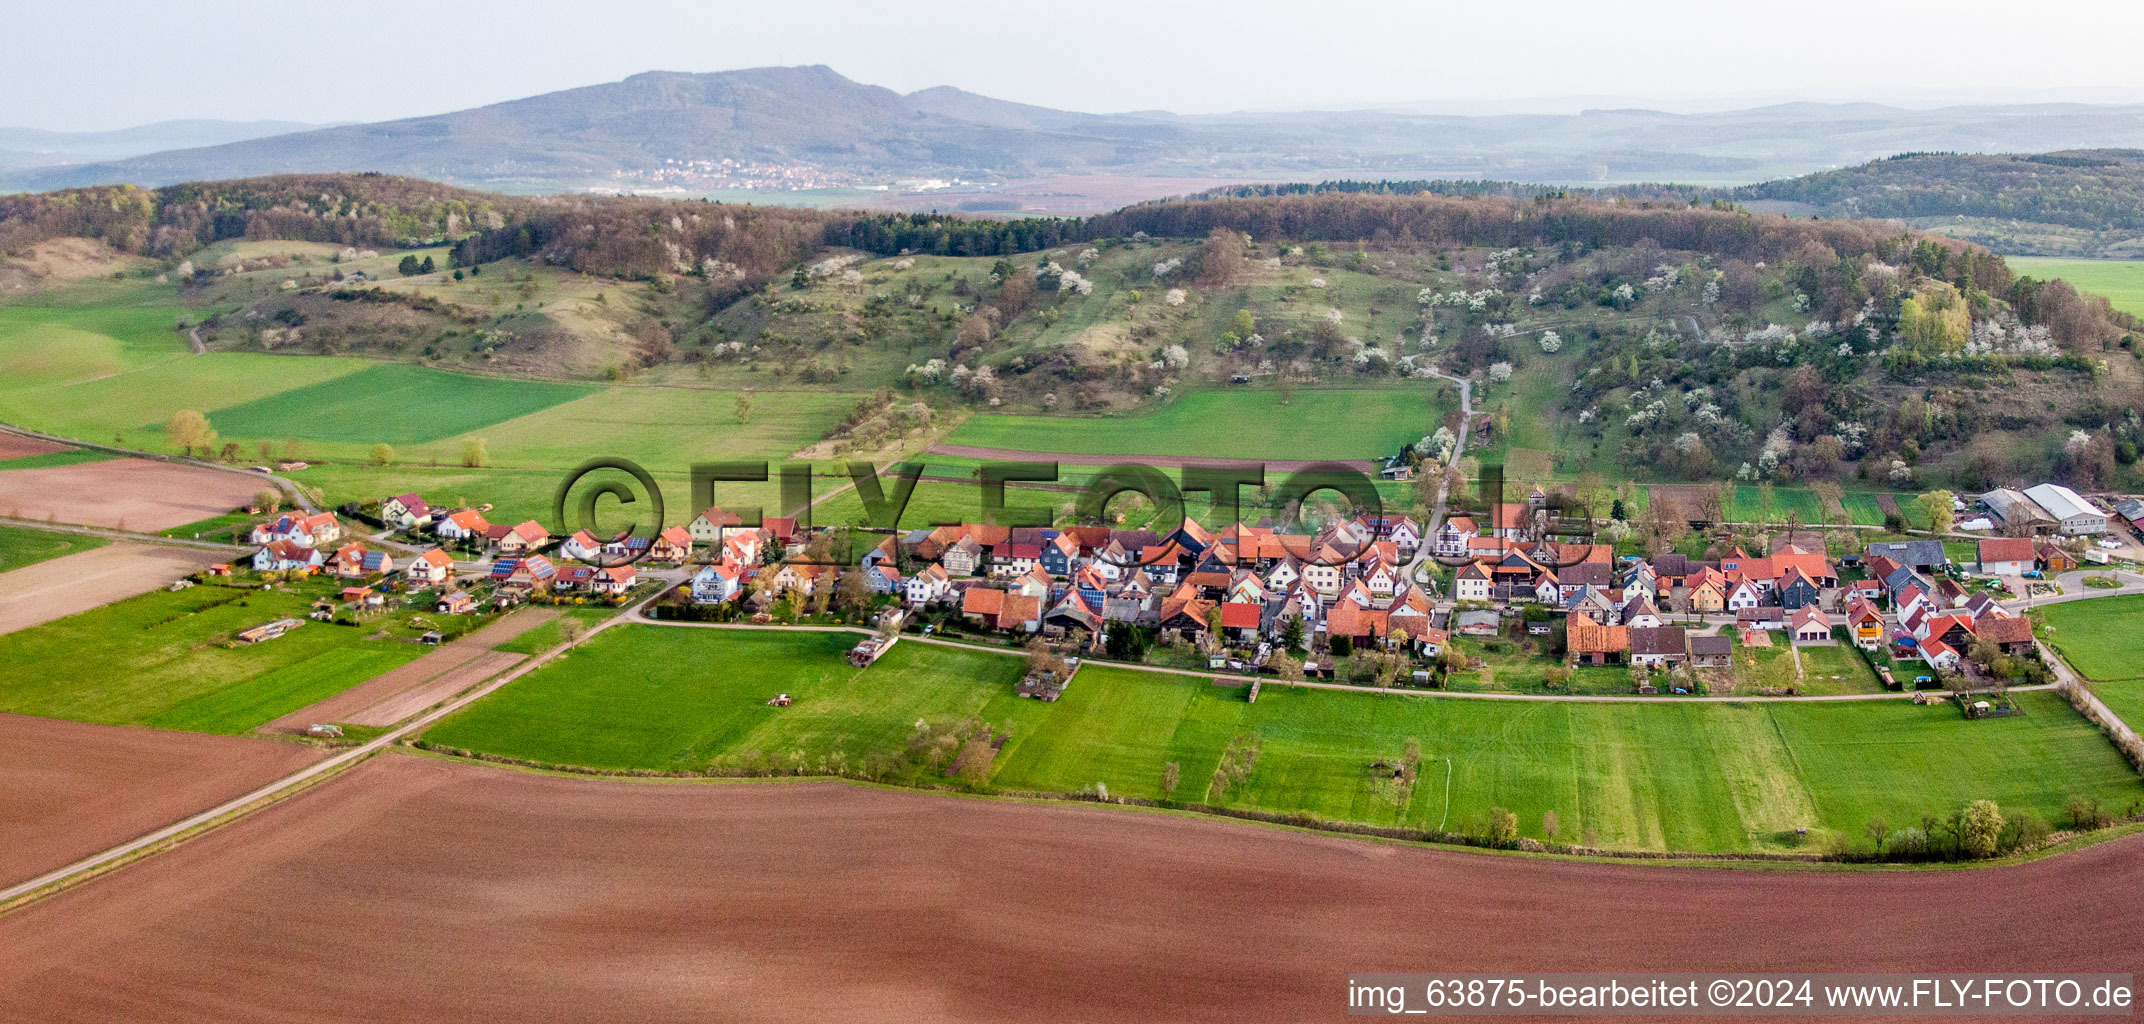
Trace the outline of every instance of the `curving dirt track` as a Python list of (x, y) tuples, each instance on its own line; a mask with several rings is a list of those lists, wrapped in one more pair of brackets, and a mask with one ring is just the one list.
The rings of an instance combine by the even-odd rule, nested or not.
[(0, 883), (19, 882), (153, 830), (286, 775), (320, 756), (318, 750), (285, 742), (112, 727), (0, 713)]
[(13, 470), (0, 473), (0, 515), (150, 532), (195, 522), (228, 513), (270, 484), (264, 479), (250, 479), (244, 474), (145, 459), (125, 458), (67, 466)]
[(50, 1021), (485, 1020), (1298, 1020), (1340, 1018), (1348, 970), (2136, 970), (2144, 966), (2144, 836), (2028, 865), (1976, 873), (1816, 874), (1593, 865), (1447, 853), (1159, 814), (973, 800), (827, 784), (691, 785), (562, 778), (393, 754), (203, 838), (0, 919), (0, 1019)]

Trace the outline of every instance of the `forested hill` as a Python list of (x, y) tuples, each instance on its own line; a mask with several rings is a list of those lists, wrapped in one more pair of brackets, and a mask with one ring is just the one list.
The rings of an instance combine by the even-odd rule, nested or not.
[(2076, 150), (2039, 154), (1909, 153), (1852, 167), (1709, 193), (1744, 203), (1785, 202), (1807, 207), (1810, 212), (1833, 218), (1894, 218), (2017, 254), (2144, 256), (2144, 150)]
[(1711, 188), (1663, 183), (1614, 186), (1592, 189), (1473, 179), (1365, 180), (1249, 184), (1212, 189), (1193, 198), (1205, 199), (1327, 195), (1422, 195), (1519, 198), (1568, 196), (1738, 204), (1763, 212), (1841, 220), (1869, 219), (1900, 220), (1915, 228), (1967, 240), (2005, 254), (2144, 258), (2144, 149), (2099, 149), (2021, 154), (1906, 153), (1860, 165), (1731, 188)]

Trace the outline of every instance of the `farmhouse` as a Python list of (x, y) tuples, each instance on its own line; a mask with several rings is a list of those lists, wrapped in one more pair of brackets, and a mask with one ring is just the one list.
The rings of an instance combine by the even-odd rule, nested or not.
[(661, 532), (654, 540), (649, 550), (649, 556), (653, 561), (679, 563), (687, 561), (690, 557), (693, 541), (688, 531), (680, 527), (669, 527)]
[(418, 494), (410, 493), (387, 498), (381, 503), (380, 519), (390, 525), (407, 528), (428, 520), (432, 512), (431, 508)]
[(1669, 667), (1681, 664), (1688, 659), (1685, 631), (1680, 625), (1628, 628), (1629, 659), (1632, 666)]
[(439, 519), (434, 528), (436, 534), (444, 540), (460, 542), (484, 539), (491, 526), (479, 511), (472, 509), (464, 509), (449, 514)]
[(720, 542), (726, 530), (744, 526), (741, 517), (717, 507), (704, 510), (686, 526), (688, 534), (695, 543), (713, 545)]
[(440, 548), (433, 548), (418, 554), (405, 570), (405, 575), (412, 581), (425, 584), (437, 584), (446, 582), (453, 574), (453, 559)]
[(324, 557), (317, 549), (289, 540), (275, 540), (264, 545), (257, 550), (253, 558), (253, 568), (259, 572), (287, 572), (305, 574), (319, 569), (324, 563)]
[(737, 597), (743, 586), (744, 570), (734, 562), (724, 561), (709, 564), (697, 572), (691, 579), (689, 593), (693, 602), (701, 604), (715, 604), (727, 602)]
[(1798, 644), (1828, 643), (1832, 638), (1832, 625), (1828, 616), (1818, 608), (1810, 605), (1795, 612), (1791, 621), (1792, 640)]
[(510, 527), (493, 526), (486, 529), (486, 538), (493, 543), (498, 555), (505, 557), (519, 557), (536, 552), (549, 542), (551, 536), (540, 524), (532, 519)]

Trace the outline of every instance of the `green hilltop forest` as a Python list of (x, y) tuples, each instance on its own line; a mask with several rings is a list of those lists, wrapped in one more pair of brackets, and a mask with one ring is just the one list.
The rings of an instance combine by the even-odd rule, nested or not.
[[(143, 189), (119, 186), (0, 198), (0, 295), (13, 307), (167, 307), (215, 353), (302, 357), (320, 378), (348, 372), (319, 358), (355, 356), (498, 378), (738, 392), (736, 424), (750, 420), (752, 395), (789, 392), (847, 408), (756, 441), (774, 453), (911, 452), (966, 416), (955, 436), (1022, 437), (990, 425), (1008, 414), (1063, 418), (1050, 450), (1078, 453), (1091, 415), (1151, 416), (1196, 393), (1232, 390), (1286, 416), (1295, 392), (1417, 390), (1441, 405), (1403, 436), (1457, 425), (1449, 386), (1429, 378), (1430, 366), (1475, 378), (1495, 435), (1480, 455), (1535, 459), (1555, 477), (1839, 484), (1896, 491), (1939, 485), (1968, 489), (2052, 475), (2089, 489), (2132, 483), (2144, 426), (2134, 409), (2144, 379), (2134, 318), (2060, 281), (2021, 277), (1985, 248), (1883, 222), (1777, 217), (1717, 201), (1325, 188), (1147, 203), (1086, 219), (995, 220), (794, 209), (646, 198), (506, 196), (371, 174), (290, 176)], [(38, 427), (34, 400), (0, 407)], [(1301, 427), (1386, 437), (1345, 423)]]

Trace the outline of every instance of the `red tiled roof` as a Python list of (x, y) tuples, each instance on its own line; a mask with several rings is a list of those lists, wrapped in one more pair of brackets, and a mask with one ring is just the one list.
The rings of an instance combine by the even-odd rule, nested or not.
[(1221, 605), (1222, 625), (1226, 628), (1239, 628), (1254, 629), (1259, 626), (1261, 615), (1261, 606), (1254, 604), (1238, 602), (1229, 602)]
[(2035, 549), (2032, 540), (2028, 538), (1991, 538), (1978, 541), (1978, 557), (1980, 562), (2003, 561), (2031, 562), (2035, 560)]

